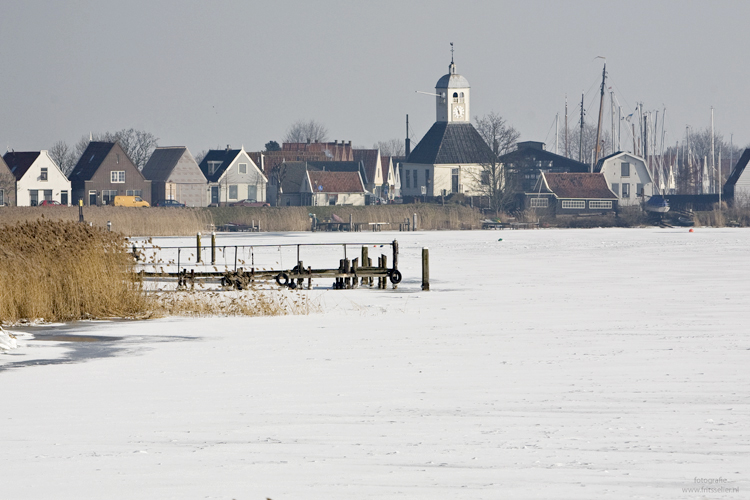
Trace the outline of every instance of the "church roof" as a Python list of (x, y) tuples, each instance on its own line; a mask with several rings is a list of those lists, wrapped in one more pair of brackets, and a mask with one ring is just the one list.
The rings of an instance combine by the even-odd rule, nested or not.
[(406, 163), (429, 164), (479, 164), (488, 162), (493, 154), (491, 150), (471, 123), (461, 123), (435, 122), (431, 128), (407, 158)]

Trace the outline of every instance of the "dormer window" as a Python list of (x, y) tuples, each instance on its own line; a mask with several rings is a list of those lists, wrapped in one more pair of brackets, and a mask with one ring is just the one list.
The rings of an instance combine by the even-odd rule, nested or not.
[(247, 164), (245, 163), (239, 163), (238, 165), (238, 169), (240, 174), (246, 174), (247, 172)]
[(40, 177), (40, 181), (47, 181), (48, 179), (48, 168), (44, 167), (41, 168)]
[(213, 175), (219, 168), (223, 162), (219, 161), (209, 161), (208, 164), (208, 171), (209, 175)]

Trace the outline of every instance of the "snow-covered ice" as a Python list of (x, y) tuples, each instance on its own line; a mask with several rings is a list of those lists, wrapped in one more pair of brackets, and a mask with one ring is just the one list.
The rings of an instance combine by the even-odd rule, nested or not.
[[(750, 465), (750, 229), (696, 229), (693, 234), (684, 229), (621, 229), (341, 234), (332, 233), (256, 234), (223, 237), (236, 243), (400, 240), (403, 281), (398, 289), (316, 290), (307, 292), (323, 311), (306, 316), (253, 318), (170, 318), (152, 321), (79, 323), (64, 333), (116, 337), (102, 349), (75, 356), (76, 343), (39, 341), (20, 335), (18, 348), (0, 355), (0, 497), (13, 499), (152, 498), (293, 499), (412, 498), (417, 499), (746, 498)], [(716, 477), (740, 493), (689, 493), (682, 490)], [(420, 291), (420, 248), (430, 247), (432, 291)], [(341, 256), (335, 254), (327, 263), (334, 268)]]

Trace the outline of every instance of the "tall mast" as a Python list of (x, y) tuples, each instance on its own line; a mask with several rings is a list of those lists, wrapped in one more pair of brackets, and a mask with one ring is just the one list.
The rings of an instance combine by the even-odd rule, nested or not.
[(601, 149), (600, 138), (601, 134), (602, 122), (603, 104), (605, 88), (606, 70), (606, 62), (605, 60), (602, 76), (602, 80), (600, 92), (600, 100), (599, 115), (597, 129), (595, 152), (594, 159), (594, 164), (598, 161)]
[(555, 154), (559, 154), (559, 136), (558, 129), (559, 113), (556, 114), (555, 129)]
[(583, 162), (583, 149), (582, 151), (583, 144), (584, 122), (584, 93), (582, 93), (581, 105), (580, 122), (579, 145), (579, 162)]
[(711, 169), (714, 170), (715, 168), (715, 161), (714, 140), (714, 109), (715, 108), (711, 107)]
[(614, 96), (614, 92), (610, 90), (610, 103), (611, 125), (611, 152), (614, 153), (615, 151), (615, 117)]
[(567, 93), (565, 96), (565, 152), (565, 156), (569, 158), (570, 156), (570, 151), (568, 137), (568, 110)]

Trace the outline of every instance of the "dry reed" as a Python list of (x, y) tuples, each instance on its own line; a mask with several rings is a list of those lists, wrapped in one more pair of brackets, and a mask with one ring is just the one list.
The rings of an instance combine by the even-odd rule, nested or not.
[(83, 224), (41, 219), (33, 222), (22, 222), (0, 228), (0, 323), (12, 323), (23, 320), (67, 321), (90, 318), (125, 317), (142, 317), (148, 309), (146, 300), (132, 270), (133, 258), (127, 253), (124, 236)]

